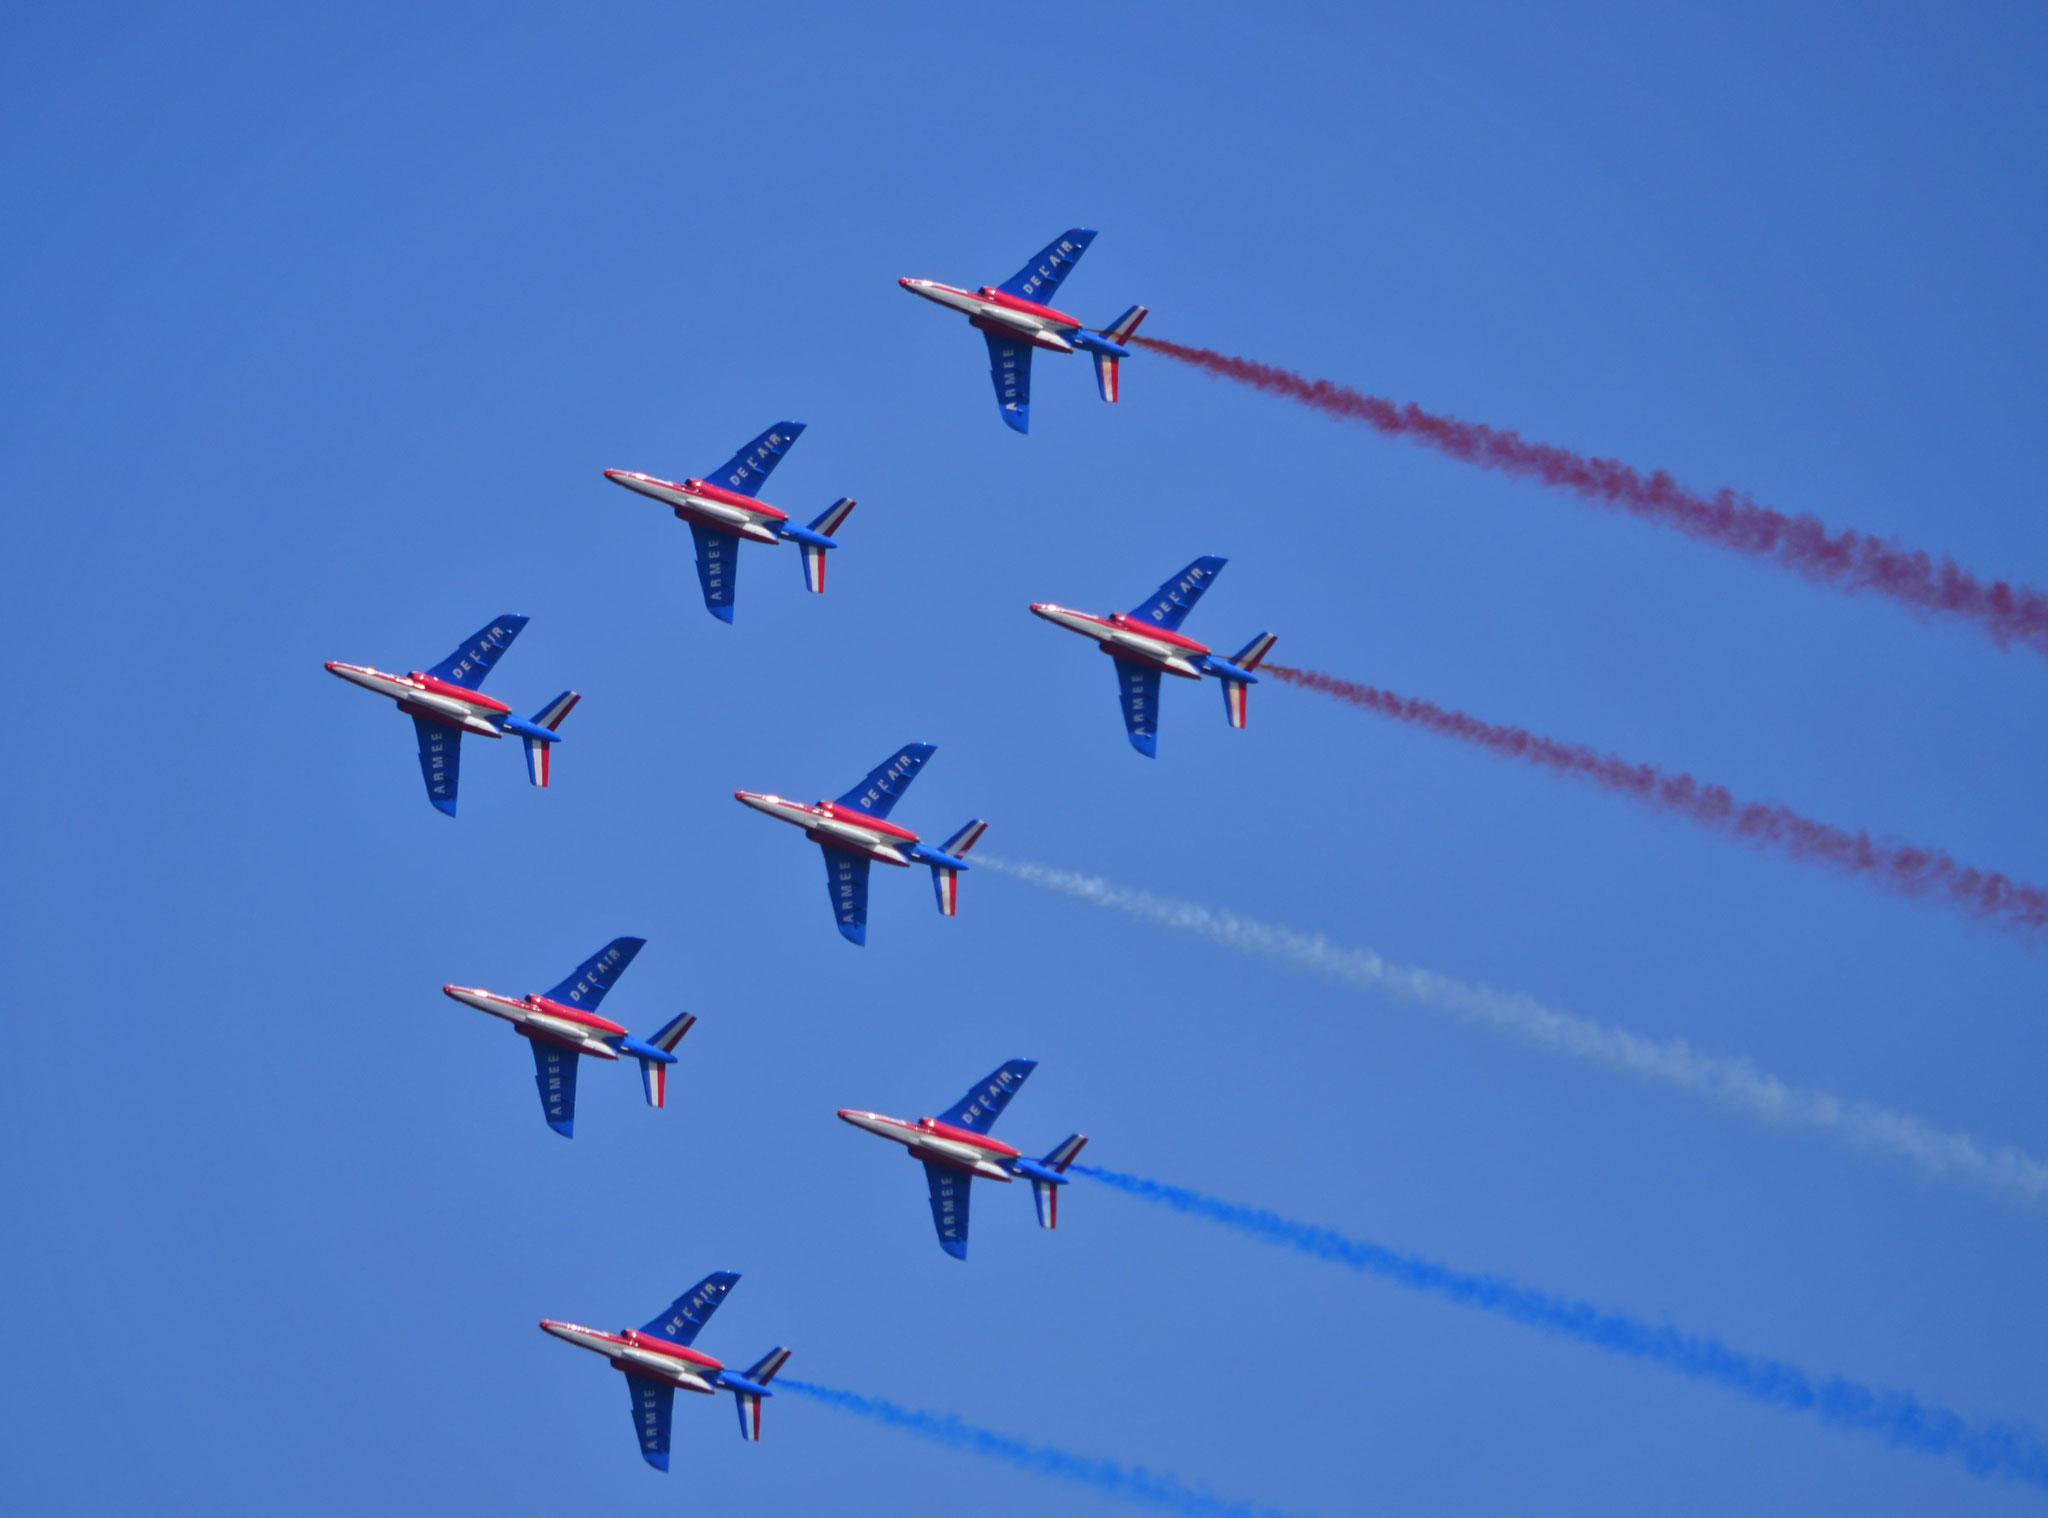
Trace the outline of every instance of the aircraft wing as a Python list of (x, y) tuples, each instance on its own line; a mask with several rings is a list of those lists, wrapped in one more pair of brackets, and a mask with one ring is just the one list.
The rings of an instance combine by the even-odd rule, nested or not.
[(729, 624), (733, 623), (739, 537), (692, 522), (690, 526), (696, 549), (697, 571), (706, 608), (715, 617)]
[(854, 787), (837, 799), (838, 805), (859, 809), (885, 820), (916, 774), (935, 752), (935, 745), (912, 742), (875, 767)]
[(536, 1069), (536, 1080), (545, 1119), (550, 1127), (565, 1137), (572, 1137), (579, 1053), (575, 1050), (542, 1037), (530, 1038)]
[(709, 1275), (673, 1301), (665, 1311), (642, 1326), (640, 1331), (685, 1346), (690, 1346), (717, 1308), (740, 1278), (736, 1272), (720, 1271)]
[(589, 1012), (595, 1012), (605, 995), (629, 966), (647, 940), (635, 937), (618, 937), (580, 964), (571, 974), (545, 993), (548, 999)]
[(1097, 234), (1094, 229), (1072, 228), (1050, 243), (1012, 277), (997, 287), (1004, 292), (1043, 304), (1049, 303), (1059, 286)]
[(867, 916), (869, 879), (872, 860), (867, 856), (828, 847), (822, 847), (828, 875), (828, 887), (839, 932), (855, 945), (864, 945)]
[(430, 802), (436, 808), (452, 818), (456, 815), (462, 730), (416, 715), (413, 719), (416, 728), (420, 764)]
[(1030, 395), (1032, 344), (990, 332), (983, 332), (989, 352), (992, 380), (1003, 419), (1014, 431), (1028, 433)]
[(967, 1172), (930, 1161), (925, 1161), (933, 1219), (941, 1248), (957, 1259), (966, 1259), (969, 1219), (969, 1199), (972, 1176)]
[(755, 497), (768, 475), (805, 429), (805, 423), (781, 420), (748, 443), (708, 479), (750, 497)]
[(940, 1115), (940, 1121), (978, 1133), (987, 1133), (1028, 1075), (1035, 1069), (1036, 1060), (1014, 1059), (1007, 1062), (979, 1083), (957, 1102)]
[(1211, 555), (1198, 558), (1160, 586), (1146, 602), (1132, 609), (1130, 615), (1144, 618), (1169, 630), (1176, 630), (1227, 561), (1224, 557)]
[(520, 614), (504, 614), (477, 632), (459, 648), (426, 672), (438, 678), (469, 689), (479, 688), (485, 676), (530, 619)]
[(1114, 661), (1119, 684), (1119, 693), (1128, 734), (1133, 747), (1148, 757), (1156, 757), (1156, 723), (1162, 676), (1158, 668), (1118, 658)]
[(627, 1372), (626, 1377), (633, 1402), (634, 1423), (644, 1458), (650, 1465), (664, 1472), (668, 1471), (671, 1426), (675, 1388), (668, 1384)]

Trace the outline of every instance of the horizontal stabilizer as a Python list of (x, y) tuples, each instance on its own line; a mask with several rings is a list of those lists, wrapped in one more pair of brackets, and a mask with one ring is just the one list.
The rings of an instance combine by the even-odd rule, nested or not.
[(840, 498), (809, 524), (812, 531), (828, 537), (833, 536), (858, 503), (852, 498)]
[[(667, 1062), (642, 1055), (638, 1060), (646, 1099), (649, 1107), (660, 1108), (665, 1106)], [(672, 1054), (677, 1045), (697, 1020), (693, 1014), (682, 1013), (647, 1041), (663, 1051)]]
[(934, 864), (931, 868), (938, 909), (942, 916), (952, 917), (957, 916), (958, 870), (953, 867)]
[[(1039, 1223), (1044, 1229), (1056, 1229), (1058, 1221), (1060, 1181), (1033, 1175), (1031, 1179)], [(1039, 1162), (1039, 1167), (1062, 1175), (1088, 1142), (1085, 1135), (1075, 1134), (1067, 1138)]]
[[(733, 1387), (743, 1440), (757, 1441), (761, 1438), (761, 1409), (765, 1393)], [(744, 1374), (745, 1381), (764, 1388), (791, 1356), (787, 1347), (777, 1347), (766, 1355)]]
[(1249, 672), (1256, 669), (1277, 642), (1277, 635), (1269, 632), (1263, 632), (1257, 635), (1232, 657), (1230, 662)]
[[(545, 788), (550, 784), (552, 740), (530, 732), (522, 732), (529, 779), (534, 786)], [(565, 691), (545, 706), (530, 719), (530, 726), (553, 733), (558, 731), (562, 721), (580, 700), (580, 694), (574, 691)]]
[(1149, 312), (1143, 305), (1133, 305), (1114, 322), (1101, 330), (1101, 336), (1120, 346), (1127, 346), (1132, 336)]
[(975, 819), (962, 827), (942, 845), (942, 852), (957, 857), (963, 857), (974, 847), (985, 833), (988, 825), (985, 820)]
[(1220, 681), (1228, 724), (1233, 728), (1242, 730), (1247, 727), (1249, 685), (1245, 682), (1225, 677)]

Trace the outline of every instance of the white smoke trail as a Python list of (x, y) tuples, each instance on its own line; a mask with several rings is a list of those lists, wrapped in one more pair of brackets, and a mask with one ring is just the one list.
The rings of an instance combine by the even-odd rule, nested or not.
[(2011, 1145), (1988, 1149), (1969, 1134), (1946, 1131), (1918, 1117), (1786, 1082), (1759, 1070), (1750, 1060), (1702, 1053), (1681, 1039), (1655, 1040), (1550, 1008), (1528, 996), (1469, 985), (1431, 971), (1391, 964), (1369, 949), (1337, 947), (1323, 939), (1193, 903), (1116, 885), (1105, 879), (1033, 863), (981, 856), (974, 863), (1014, 879), (1300, 970), (1380, 993), (1624, 1073), (1688, 1090), (1775, 1126), (1810, 1128), (1860, 1151), (1906, 1162), (1930, 1178), (1963, 1181), (2037, 1209), (2048, 1199), (2048, 1164)]

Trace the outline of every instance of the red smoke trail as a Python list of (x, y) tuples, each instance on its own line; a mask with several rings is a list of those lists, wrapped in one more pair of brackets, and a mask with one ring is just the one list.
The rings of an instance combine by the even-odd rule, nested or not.
[(1322, 673), (1268, 663), (1259, 671), (1286, 683), (1315, 690), (1368, 710), (1546, 768), (1576, 776), (1759, 847), (1778, 847), (1799, 860), (1824, 863), (1877, 881), (1908, 896), (1938, 896), (1978, 918), (2029, 937), (2048, 923), (2048, 891), (1993, 873), (1965, 867), (1944, 852), (1873, 840), (1867, 832), (1849, 832), (1802, 816), (1778, 803), (1737, 802), (1725, 788), (1553, 739), (1517, 727), (1492, 724), (1463, 713)]
[(1647, 476), (1615, 460), (1589, 458), (1563, 448), (1524, 440), (1516, 432), (1440, 415), (1254, 361), (1152, 338), (1132, 337), (1131, 342), (1201, 369), (1424, 445), (1469, 463), (1556, 486), (1737, 552), (1774, 561), (1814, 581), (1849, 592), (1871, 589), (1923, 612), (1972, 619), (2002, 647), (2016, 641), (2048, 655), (2048, 594), (2000, 581), (1987, 585), (1946, 558), (1937, 565), (1928, 554), (1848, 530), (1833, 534), (1814, 516), (1786, 516), (1725, 488), (1708, 497), (1681, 485), (1661, 470)]

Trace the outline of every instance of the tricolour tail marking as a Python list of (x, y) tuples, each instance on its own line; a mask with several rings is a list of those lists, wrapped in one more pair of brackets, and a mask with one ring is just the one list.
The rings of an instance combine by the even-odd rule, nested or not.
[(1874, 839), (1867, 830), (1851, 831), (1814, 820), (1775, 802), (1737, 802), (1725, 788), (1516, 727), (1490, 723), (1462, 712), (1315, 671), (1271, 665), (1268, 672), (1280, 681), (1329, 695), (1350, 705), (1545, 768), (1579, 778), (1756, 847), (1779, 849), (1795, 860), (1832, 867), (1908, 897), (1940, 899), (1975, 919), (2037, 943), (2048, 924), (2048, 891), (1995, 872), (1964, 866), (1944, 851)]
[[(522, 734), (530, 782), (533, 786), (545, 788), (550, 784), (552, 741)], [(543, 727), (551, 732), (558, 731), (563, 720), (580, 700), (580, 693), (566, 690), (537, 712), (531, 720), (536, 726)]]
[[(641, 1055), (638, 1060), (646, 1100), (651, 1107), (660, 1108), (665, 1106), (667, 1063)], [(682, 1039), (694, 1025), (698, 1018), (686, 1011), (673, 1019), (646, 1042), (667, 1053), (673, 1054)]]
[(1776, 1131), (1798, 1126), (1825, 1135), (1848, 1148), (1905, 1163), (1927, 1178), (1965, 1182), (2035, 1210), (2048, 1200), (2048, 1162), (2014, 1146), (1987, 1146), (1968, 1133), (1942, 1129), (1920, 1117), (1812, 1087), (1799, 1087), (1759, 1069), (1750, 1059), (1702, 1053), (1683, 1040), (1656, 1040), (1554, 1009), (1528, 996), (1471, 985), (1428, 970), (1389, 963), (1369, 948), (1342, 948), (1328, 940), (1193, 903), (1119, 886), (1102, 878), (1030, 863), (985, 856), (980, 865), (1028, 884), (1292, 968), (1401, 1000), (1467, 1024), (1482, 1026), (1551, 1051), (1718, 1102)]
[(1873, 591), (1917, 610), (1971, 621), (2002, 647), (2016, 642), (2048, 655), (2048, 593), (2003, 581), (1985, 582), (1948, 559), (1848, 529), (1833, 533), (1813, 515), (1788, 516), (1725, 488), (1709, 496), (1680, 484), (1662, 470), (1645, 475), (1624, 464), (1522, 439), (1517, 433), (1438, 414), (1252, 360), (1151, 338), (1132, 338), (1133, 343), (1203, 370), (1429, 447), (1465, 462), (1553, 486), (1751, 558), (1764, 559), (1843, 592)]
[(2026, 1427), (2003, 1422), (1976, 1422), (1905, 1392), (1875, 1389), (1841, 1377), (1814, 1375), (1791, 1363), (1732, 1350), (1716, 1339), (1517, 1284), (1499, 1275), (1467, 1273), (1415, 1255), (1154, 1180), (1081, 1165), (1074, 1172), (1178, 1212), (1435, 1297), (1468, 1306), (1604, 1350), (1721, 1386), (1761, 1403), (1814, 1414), (1833, 1426), (1876, 1435), (1889, 1444), (1957, 1460), (1974, 1475), (2004, 1477), (2048, 1489), (2048, 1445)]
[[(734, 1387), (734, 1393), (742, 1438), (751, 1442), (759, 1442), (761, 1434), (763, 1395)], [(766, 1386), (789, 1360), (792, 1351), (785, 1347), (776, 1347), (743, 1374), (745, 1380), (759, 1386)]]
[(1092, 354), (1100, 397), (1106, 402), (1114, 404), (1120, 399), (1120, 360), (1113, 355), (1096, 352)]
[(1133, 305), (1109, 326), (1101, 330), (1102, 336), (1119, 345), (1128, 345), (1139, 326), (1149, 313), (1148, 308), (1142, 305)]
[[(1059, 1195), (1063, 1187), (1059, 1182), (1032, 1176), (1034, 1200), (1040, 1225), (1046, 1229), (1056, 1229), (1058, 1225)], [(1060, 1143), (1039, 1162), (1044, 1167), (1063, 1175), (1088, 1142), (1085, 1135), (1075, 1134)]]
[[(800, 555), (806, 587), (813, 593), (823, 594), (826, 582), (826, 555), (830, 547), (836, 545), (799, 540)], [(858, 504), (853, 498), (841, 498), (810, 523), (809, 531), (830, 539)]]
[(911, 1409), (883, 1399), (796, 1380), (785, 1380), (784, 1389), (824, 1404), (901, 1430), (944, 1447), (981, 1456), (1033, 1474), (1073, 1483), (1126, 1502), (1193, 1518), (1287, 1518), (1279, 1510), (1247, 1501), (1220, 1498), (1202, 1488), (1189, 1486), (1170, 1473), (1075, 1454), (1056, 1447), (1032, 1443), (963, 1422), (958, 1416)]
[[(931, 868), (938, 908), (941, 914), (950, 917), (957, 916), (958, 900), (958, 868), (934, 863)], [(961, 859), (980, 839), (987, 830), (986, 820), (976, 819), (966, 824), (941, 846), (940, 853)]]

